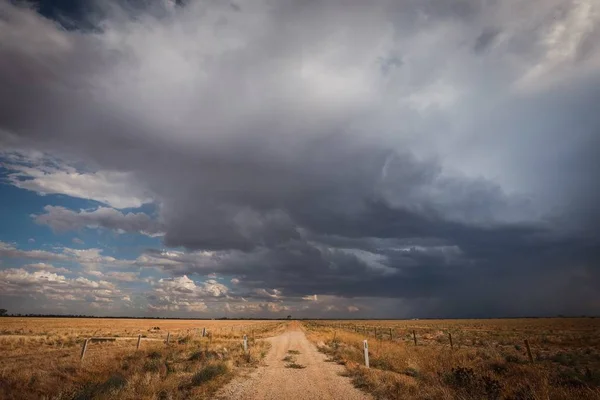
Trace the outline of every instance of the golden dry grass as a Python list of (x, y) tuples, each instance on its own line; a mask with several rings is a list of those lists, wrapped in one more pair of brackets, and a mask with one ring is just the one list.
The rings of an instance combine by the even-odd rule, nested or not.
[[(556, 399), (600, 399), (600, 321), (596, 319), (513, 319), (507, 320), (346, 321), (313, 321), (305, 324), (308, 336), (335, 362), (345, 364), (356, 385), (383, 399), (509, 399), (513, 400)], [(363, 339), (368, 339), (371, 369), (364, 368)], [(524, 343), (526, 337), (530, 344), (534, 363), (530, 363)], [(448, 332), (452, 334), (454, 347), (450, 347)], [(418, 346), (413, 343), (413, 330), (417, 337)], [(377, 338), (373, 336), (377, 327)]]
[[(218, 335), (241, 335), (245, 331), (249, 331), (254, 327), (259, 328), (273, 323), (273, 321), (216, 320), (187, 320), (141, 319), (56, 318), (35, 318), (5, 317), (0, 319), (0, 335), (26, 335), (59, 336), (68, 335), (72, 337), (111, 336), (136, 336), (141, 333), (147, 337), (166, 337), (167, 331), (174, 335), (195, 333), (203, 328), (207, 329)], [(159, 330), (151, 329), (158, 326)]]
[[(268, 344), (258, 339), (285, 329), (283, 323), (268, 321), (205, 321), (165, 320), (17, 318), (0, 318), (0, 399), (109, 399), (113, 398), (132, 399), (162, 399), (207, 398), (242, 368), (254, 368), (267, 353)], [(90, 337), (118, 337), (115, 341), (89, 343), (84, 360), (79, 359), (84, 339)], [(245, 334), (250, 338), (249, 354), (243, 353), (241, 337)], [(137, 335), (143, 335), (140, 350), (136, 350)], [(203, 326), (211, 334), (205, 338), (201, 336)], [(167, 332), (171, 332), (169, 346), (165, 342)]]

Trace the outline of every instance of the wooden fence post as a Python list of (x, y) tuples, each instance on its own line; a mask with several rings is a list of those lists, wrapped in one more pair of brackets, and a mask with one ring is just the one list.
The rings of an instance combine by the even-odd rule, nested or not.
[(375, 327), (374, 330), (374, 336), (376, 340), (377, 338), (377, 327)]
[(137, 343), (136, 350), (139, 350), (142, 336), (141, 333), (139, 336), (138, 334), (138, 339)]
[(528, 356), (530, 362), (532, 363), (534, 362), (531, 351), (529, 343), (527, 339), (524, 340)]
[(453, 342), (451, 333), (449, 331), (448, 336), (449, 334), (449, 339), (452, 350), (453, 348)]
[(166, 342), (167, 346), (168, 345), (170, 340), (170, 332), (168, 332)]
[(389, 328), (389, 333), (391, 342), (393, 339), (392, 328)]
[(80, 357), (80, 361), (83, 361), (87, 348), (89, 339), (85, 339), (82, 349), (82, 351)]
[(415, 346), (417, 346), (417, 339), (415, 331), (413, 329), (413, 338)]
[(370, 369), (369, 360), (368, 344), (367, 340), (363, 340), (364, 351), (365, 365), (368, 369), (369, 367)]

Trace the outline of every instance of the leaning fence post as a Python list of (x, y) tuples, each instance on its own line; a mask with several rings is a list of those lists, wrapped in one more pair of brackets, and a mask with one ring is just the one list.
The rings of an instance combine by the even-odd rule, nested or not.
[(370, 368), (369, 363), (369, 359), (368, 344), (367, 340), (363, 340), (364, 351), (365, 365), (368, 368)]
[(85, 339), (82, 349), (82, 351), (80, 356), (80, 360), (83, 361), (87, 348), (89, 339)]
[(449, 334), (449, 339), (452, 350), (453, 348), (453, 342), (451, 333), (449, 331), (448, 336)]
[(532, 364), (534, 362), (530, 348), (529, 342), (526, 338), (524, 341), (526, 348), (528, 356), (529, 359)]
[(417, 346), (417, 339), (415, 331), (413, 329), (413, 338), (415, 346)]
[(243, 337), (243, 345), (244, 351), (246, 354), (248, 350), (247, 341), (247, 337), (245, 334)]
[(137, 343), (136, 350), (139, 350), (141, 341), (142, 334), (138, 335), (138, 339)]

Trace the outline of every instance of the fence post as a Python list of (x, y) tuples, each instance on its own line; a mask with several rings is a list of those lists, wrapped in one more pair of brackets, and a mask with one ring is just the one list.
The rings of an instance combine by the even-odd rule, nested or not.
[(375, 327), (374, 330), (374, 336), (376, 340), (377, 338), (377, 327)]
[(83, 361), (87, 348), (89, 339), (85, 339), (82, 349), (82, 351), (80, 357), (80, 361)]
[(451, 333), (449, 332), (448, 334), (451, 347), (453, 350), (453, 342)]
[(393, 340), (392, 328), (389, 328), (390, 340)]
[(166, 342), (167, 346), (168, 345), (170, 340), (170, 332), (168, 332)]
[(139, 350), (141, 341), (142, 334), (138, 335), (138, 339), (137, 343), (136, 350)]
[(202, 337), (205, 337), (206, 335), (206, 330), (205, 326), (202, 330)]
[(243, 337), (243, 345), (244, 351), (246, 354), (248, 350), (247, 341), (247, 337), (245, 334)]
[(370, 368), (369, 363), (369, 359), (368, 344), (367, 340), (363, 340), (364, 351), (365, 365), (368, 368)]
[(527, 339), (524, 340), (528, 356), (529, 359), (532, 364), (534, 362), (530, 348), (530, 347), (529, 343)]
[(415, 331), (413, 329), (413, 338), (415, 346), (417, 346), (417, 339)]

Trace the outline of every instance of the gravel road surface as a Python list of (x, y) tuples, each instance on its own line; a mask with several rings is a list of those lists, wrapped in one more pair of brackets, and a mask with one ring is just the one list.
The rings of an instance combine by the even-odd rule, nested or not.
[[(278, 336), (267, 339), (272, 345), (271, 349), (265, 359), (265, 363), (248, 376), (241, 376), (236, 378), (218, 392), (216, 398), (222, 400), (252, 400), (267, 399), (299, 400), (336, 399), (355, 400), (371, 399), (371, 397), (355, 388), (348, 378), (340, 376), (340, 372), (344, 372), (344, 367), (331, 362), (325, 362), (326, 356), (318, 352), (315, 346), (308, 341), (304, 333), (298, 329), (292, 329)], [(287, 368), (289, 362), (281, 360), (288, 355), (292, 356), (296, 363), (306, 367), (301, 369)], [(293, 349), (301, 353), (296, 355), (287, 352)]]

